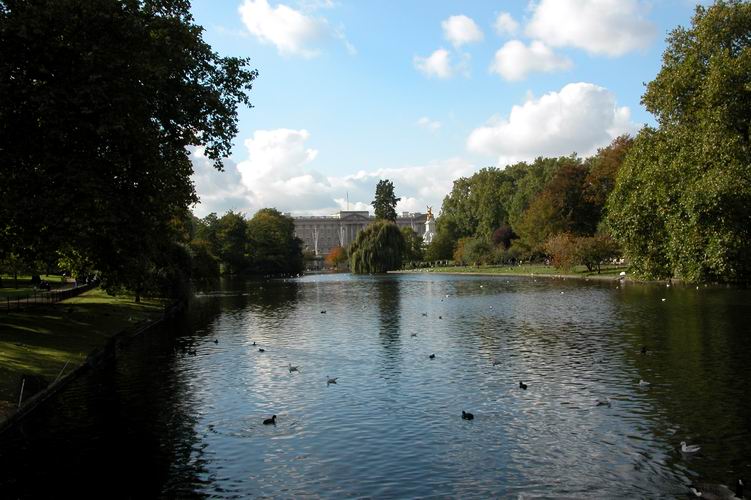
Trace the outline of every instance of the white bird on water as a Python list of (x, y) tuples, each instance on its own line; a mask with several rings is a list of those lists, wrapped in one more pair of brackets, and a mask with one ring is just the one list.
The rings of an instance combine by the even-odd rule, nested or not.
[(639, 381), (639, 385), (642, 386), (648, 386), (651, 384), (643, 379)]
[(684, 453), (694, 453), (698, 452), (701, 448), (700, 446), (696, 445), (689, 445), (684, 441), (683, 441), (679, 444), (681, 444), (681, 452)]
[(611, 398), (607, 397), (603, 399), (599, 398), (595, 400), (595, 405), (598, 406), (606, 406), (611, 407), (612, 402), (611, 402)]

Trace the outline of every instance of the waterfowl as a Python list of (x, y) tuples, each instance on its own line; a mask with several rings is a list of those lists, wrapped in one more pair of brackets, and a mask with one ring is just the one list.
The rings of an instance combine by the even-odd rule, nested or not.
[(698, 452), (701, 448), (700, 446), (696, 445), (689, 445), (684, 441), (683, 441), (679, 444), (681, 444), (681, 452), (687, 454), (694, 453)]
[(651, 384), (643, 379), (639, 381), (639, 385), (642, 386), (648, 386)]
[(263, 353), (264, 351), (265, 353), (265, 349), (261, 348), (259, 348), (258, 351), (259, 352)]
[(646, 355), (647, 353), (647, 348), (646, 346), (642, 346), (641, 351), (640, 351), (642, 355)]
[(492, 366), (496, 366), (501, 364), (500, 360), (496, 359), (492, 361)]
[(468, 420), (472, 420), (474, 419), (474, 415), (473, 414), (468, 412), (462, 411), (462, 419)]
[(611, 407), (611, 401), (609, 397), (607, 397), (604, 399), (599, 398), (595, 400), (595, 406), (604, 406)]
[(417, 333), (413, 333), (412, 332), (411, 337), (416, 337), (417, 335)]
[(429, 359), (435, 359), (435, 357), (436, 357), (434, 353), (432, 353), (429, 355)]
[(190, 350), (189, 348), (188, 353), (188, 354), (193, 356), (197, 355), (197, 350), (195, 349)]
[(321, 310), (321, 314), (325, 314), (328, 312), (325, 310)]
[(293, 366), (290, 362), (289, 366), (289, 370), (290, 374), (292, 372), (299, 371), (299, 366)]
[(276, 415), (274, 415), (270, 418), (268, 418), (263, 421), (264, 426), (265, 425), (269, 425), (273, 424), (274, 426), (276, 423)]
[(327, 375), (327, 384), (336, 384), (337, 382), (338, 377), (331, 377)]
[(439, 319), (442, 319), (442, 316), (439, 316)]
[(526, 390), (528, 386), (526, 386), (528, 385), (522, 382), (524, 381), (520, 381), (519, 384), (519, 388)]
[(253, 340), (252, 346), (256, 346), (256, 342), (254, 341)]
[(734, 500), (743, 498), (743, 483), (741, 479), (737, 480), (735, 491), (730, 490), (727, 486), (714, 484), (702, 483), (697, 484), (691, 487), (692, 493), (697, 497), (713, 500)]
[(423, 312), (422, 315), (422, 316), (427, 317), (427, 313)]
[(214, 342), (216, 344), (218, 344), (218, 339), (215, 339)]

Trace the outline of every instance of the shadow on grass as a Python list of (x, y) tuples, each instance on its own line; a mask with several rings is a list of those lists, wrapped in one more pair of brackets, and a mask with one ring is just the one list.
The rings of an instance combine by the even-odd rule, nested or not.
[(19, 311), (0, 312), (0, 400), (10, 401), (17, 400), (22, 378), (41, 377), (49, 382), (53, 382), (67, 362), (66, 373), (76, 367), (95, 349), (104, 345), (110, 337), (124, 330), (134, 330), (144, 323), (158, 318), (164, 310), (158, 301), (148, 301), (137, 305), (129, 297), (110, 297), (100, 290), (93, 290), (78, 297), (48, 306), (40, 306)]

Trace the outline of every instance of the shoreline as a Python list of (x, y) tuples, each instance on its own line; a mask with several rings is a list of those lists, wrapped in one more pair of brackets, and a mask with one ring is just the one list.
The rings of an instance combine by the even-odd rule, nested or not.
[(665, 284), (669, 283), (682, 284), (682, 280), (675, 278), (667, 280), (640, 280), (634, 279), (628, 276), (622, 277), (618, 275), (601, 275), (596, 274), (592, 275), (562, 274), (532, 273), (506, 272), (502, 271), (494, 272), (472, 271), (436, 271), (421, 269), (415, 270), (404, 270), (388, 271), (388, 274), (403, 274), (450, 275), (459, 276), (464, 275), (490, 277), (517, 277), (536, 278), (559, 279), (572, 279), (584, 281), (625, 282), (639, 284)]
[(141, 325), (134, 330), (130, 328), (126, 328), (110, 336), (104, 344), (92, 350), (83, 361), (62, 377), (52, 382), (45, 388), (34, 394), (9, 413), (0, 418), (0, 435), (21, 421), (36, 408), (65, 388), (69, 384), (91, 369), (99, 366), (116, 356), (117, 349), (131, 340), (141, 335), (171, 318), (183, 308), (179, 303), (174, 303), (164, 310), (160, 317)]

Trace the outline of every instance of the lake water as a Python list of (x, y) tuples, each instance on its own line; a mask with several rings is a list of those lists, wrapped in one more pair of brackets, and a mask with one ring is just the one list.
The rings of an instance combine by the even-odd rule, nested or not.
[[(283, 281), (225, 283), (220, 292), (199, 296), (185, 321), (137, 339), (121, 350), (116, 361), (77, 381), (0, 442), (0, 496), (50, 496), (153, 497), (349, 497), (684, 498), (692, 481), (731, 484), (741, 477), (751, 481), (751, 291), (730, 288), (644, 285), (518, 277), (485, 277), (424, 275), (374, 276), (326, 275)], [(681, 454), (680, 441), (702, 446), (697, 454)], [(462, 410), (474, 413), (473, 421), (462, 420)], [(596, 399), (610, 398), (610, 405), (596, 406)], [(276, 413), (276, 426), (261, 423)]]

